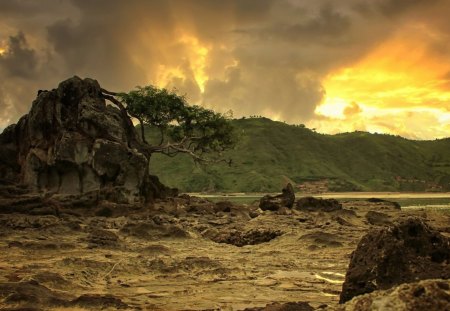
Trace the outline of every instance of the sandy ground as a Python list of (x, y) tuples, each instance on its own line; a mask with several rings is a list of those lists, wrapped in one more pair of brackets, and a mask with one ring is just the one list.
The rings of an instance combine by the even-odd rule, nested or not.
[[(444, 212), (419, 210), (401, 211), (378, 204), (359, 201), (344, 202), (344, 210), (327, 213), (294, 211), (249, 213), (249, 206), (235, 206), (228, 212), (212, 212), (211, 203), (204, 201), (188, 211), (178, 202), (159, 202), (150, 210), (119, 217), (79, 216), (74, 215), (46, 216), (20, 215), (16, 214), (0, 215), (0, 308), (33, 307), (45, 309), (90, 310), (123, 308), (133, 310), (240, 310), (275, 302), (307, 301), (316, 309), (325, 304), (331, 307), (337, 303), (351, 253), (360, 239), (369, 229), (377, 226), (369, 223), (366, 217), (368, 210), (377, 210), (385, 214), (382, 223), (413, 215), (424, 218), (443, 233), (448, 235), (450, 215)], [(264, 243), (241, 246), (214, 242), (218, 236), (233, 235), (237, 232), (277, 232), (278, 236)], [(70, 303), (60, 307), (51, 299), (34, 297), (24, 289), (19, 295), (12, 297), (11, 285), (30, 284), (45, 290), (47, 296), (55, 295)], [(77, 298), (83, 295), (96, 295), (102, 299), (86, 299), (77, 304)]]

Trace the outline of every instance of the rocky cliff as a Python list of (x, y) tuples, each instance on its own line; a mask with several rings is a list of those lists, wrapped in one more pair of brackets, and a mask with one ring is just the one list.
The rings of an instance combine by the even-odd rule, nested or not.
[(154, 177), (148, 175), (148, 160), (139, 149), (139, 139), (129, 118), (117, 108), (106, 103), (99, 84), (96, 80), (73, 77), (59, 84), (58, 88), (50, 91), (39, 91), (28, 114), (22, 117), (17, 124), (8, 126), (0, 136), (0, 178), (29, 185), (35, 191), (73, 195), (100, 194), (113, 201), (132, 203), (151, 200), (152, 198), (162, 196), (167, 189)]

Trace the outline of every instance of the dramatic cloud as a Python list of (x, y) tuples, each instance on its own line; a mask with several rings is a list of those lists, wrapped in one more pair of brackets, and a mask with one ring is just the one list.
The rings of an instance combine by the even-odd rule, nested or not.
[[(74, 75), (96, 78), (107, 89), (125, 91), (137, 86), (151, 83), (163, 87), (173, 87), (186, 94), (190, 102), (223, 111), (233, 110), (235, 116), (262, 115), (292, 123), (304, 123), (321, 131), (336, 132), (360, 129), (404, 134), (410, 137), (429, 138), (446, 136), (445, 131), (448, 127), (449, 96), (450, 48), (449, 2), (442, 0), (350, 0), (346, 1), (266, 0), (131, 0), (127, 1), (41, 0), (12, 0), (0, 2), (0, 80), (5, 81), (0, 88), (0, 129), (27, 111), (38, 89), (53, 88), (60, 81)], [(407, 119), (407, 113), (425, 109), (428, 114), (420, 126), (409, 127), (381, 126), (379, 118), (390, 117), (389, 109), (401, 109), (395, 120), (402, 123), (401, 116)]]
[(0, 67), (6, 72), (2, 73), (9, 78), (19, 77), (27, 79), (34, 78), (36, 74), (38, 63), (36, 52), (32, 49), (29, 48), (26, 40), (23, 33), (19, 32), (16, 36), (10, 36), (9, 38), (8, 45), (0, 57)]

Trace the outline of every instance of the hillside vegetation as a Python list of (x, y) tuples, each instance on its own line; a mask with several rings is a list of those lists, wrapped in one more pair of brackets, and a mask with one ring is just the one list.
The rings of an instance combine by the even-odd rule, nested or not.
[(302, 126), (290, 125), (264, 118), (250, 118), (246, 119), (232, 120), (240, 136), (240, 140), (235, 149), (228, 152), (224, 155), (232, 160), (232, 165), (220, 164), (195, 165), (190, 157), (182, 155), (172, 158), (156, 154), (152, 156), (150, 167), (151, 173), (157, 175), (166, 185), (190, 192), (204, 191), (215, 192), (266, 192), (279, 191), (288, 180), (298, 186), (320, 184), (330, 191), (450, 191), (450, 138), (432, 141), (415, 141), (396, 136), (358, 132), (329, 135), (320, 134)]

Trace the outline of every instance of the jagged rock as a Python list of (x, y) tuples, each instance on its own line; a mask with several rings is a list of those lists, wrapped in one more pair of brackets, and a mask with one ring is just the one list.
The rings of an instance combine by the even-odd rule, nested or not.
[(356, 249), (352, 254), (340, 297), (340, 303), (344, 303), (354, 297), (380, 289), (387, 289), (400, 284), (419, 280), (437, 278), (449, 279), (450, 275), (450, 239), (442, 235), (418, 218), (409, 218), (393, 226), (380, 229), (372, 230), (361, 239)]
[(397, 202), (386, 200), (378, 198), (370, 198), (366, 200), (371, 203), (375, 203), (380, 206), (381, 209), (396, 209), (400, 210), (401, 208), (400, 204)]
[(225, 230), (216, 234), (211, 238), (214, 242), (219, 243), (224, 243), (234, 245), (240, 247), (247, 245), (254, 245), (262, 243), (268, 242), (283, 234), (283, 232), (279, 230), (261, 229), (252, 229), (244, 232), (233, 229), (234, 230)]
[(423, 280), (413, 283), (403, 284), (397, 287), (387, 290), (380, 290), (367, 294), (356, 297), (347, 303), (336, 308), (335, 311), (367, 311), (372, 310), (395, 311), (432, 310), (450, 310), (450, 280)]
[(295, 201), (295, 194), (292, 186), (289, 182), (282, 190), (282, 194), (275, 196), (266, 195), (260, 199), (259, 207), (264, 210), (276, 211), (283, 207), (292, 208)]
[(333, 199), (323, 199), (311, 197), (304, 197), (299, 199), (296, 203), (296, 209), (304, 211), (318, 211), (329, 212), (342, 209), (342, 206), (337, 200)]
[(124, 203), (131, 203), (163, 196), (167, 190), (156, 178), (148, 175), (148, 159), (139, 150), (139, 138), (130, 119), (117, 108), (106, 104), (97, 81), (74, 77), (60, 83), (57, 89), (40, 92), (32, 105), (30, 112), (21, 118), (17, 124), (7, 127), (0, 136), (0, 172), (2, 178), (27, 184), (34, 190), (54, 193), (80, 195), (94, 191), (107, 193), (107, 199)]

